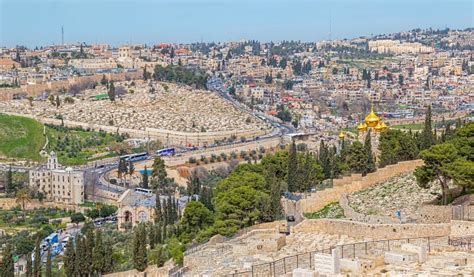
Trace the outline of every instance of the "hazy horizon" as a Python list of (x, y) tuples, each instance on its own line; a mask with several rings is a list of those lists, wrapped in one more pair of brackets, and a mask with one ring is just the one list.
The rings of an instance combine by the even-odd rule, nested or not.
[(328, 39), (331, 32), (331, 39), (352, 38), (412, 30), (416, 28), (450, 29), (465, 29), (473, 26), (473, 2), (464, 0), (453, 1), (441, 0), (437, 1), (419, 0), (410, 1), (354, 0), (315, 1), (305, 0), (262, 0), (258, 1), (244, 0), (152, 0), (127, 1), (121, 0), (85, 1), (73, 0), (0, 0), (0, 46), (12, 47), (18, 44), (30, 47), (61, 44), (61, 26), (64, 26), (64, 35), (65, 43), (85, 42), (89, 44), (100, 43), (115, 45), (126, 44), (187, 43), (202, 41), (211, 42), (237, 41), (243, 39), (252, 39), (265, 42), (288, 40), (315, 41)]

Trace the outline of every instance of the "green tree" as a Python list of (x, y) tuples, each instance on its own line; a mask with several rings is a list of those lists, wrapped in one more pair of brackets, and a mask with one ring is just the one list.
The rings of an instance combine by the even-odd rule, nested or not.
[(13, 277), (14, 275), (14, 271), (13, 250), (11, 244), (7, 244), (2, 254), (2, 259), (0, 263), (0, 268), (1, 272), (0, 273), (0, 277)]
[(272, 165), (267, 168), (266, 173), (266, 178), (267, 186), (270, 190), (270, 199), (269, 212), (270, 220), (276, 220), (282, 217), (281, 196), (281, 181), (278, 179), (276, 166)]
[(127, 164), (124, 158), (122, 158), (119, 160), (118, 169), (118, 175), (120, 179), (121, 179), (123, 175), (128, 173), (128, 169)]
[(162, 221), (163, 219), (163, 213), (160, 196), (157, 191), (156, 196), (155, 213), (155, 223), (158, 223)]
[(83, 236), (81, 235), (80, 235), (76, 237), (75, 258), (75, 266), (74, 266), (76, 274), (80, 275), (81, 276), (85, 276), (89, 273), (89, 269), (88, 268), (89, 262), (87, 259), (87, 248), (85, 240)]
[(146, 165), (144, 168), (144, 172), (142, 176), (142, 187), (146, 189), (150, 188), (149, 187), (148, 176), (148, 171)]
[(116, 97), (115, 90), (114, 82), (112, 80), (109, 84), (108, 89), (108, 96), (110, 101), (114, 102)]
[(12, 195), (15, 193), (16, 189), (16, 187), (13, 180), (13, 174), (12, 167), (10, 164), (9, 169), (6, 174), (5, 187), (6, 192), (8, 195)]
[(152, 180), (152, 185), (153, 189), (159, 188), (164, 189), (162, 188), (166, 185), (167, 173), (165, 167), (165, 163), (163, 159), (162, 158), (158, 156), (159, 157), (155, 157), (154, 162), (152, 167), (152, 171), (151, 175), (153, 179)]
[(289, 149), (288, 158), (288, 170), (287, 177), (288, 191), (293, 192), (297, 191), (298, 189), (298, 183), (297, 185), (298, 178), (297, 173), (298, 167), (298, 163), (296, 150), (296, 146), (294, 141), (292, 141), (292, 142)]
[(102, 237), (102, 233), (100, 229), (96, 229), (95, 240), (95, 244), (93, 250), (92, 259), (93, 265), (92, 263), (93, 271), (94, 272), (100, 274), (106, 273), (105, 272), (105, 261), (107, 253), (105, 251), (105, 246), (103, 243)]
[(366, 136), (364, 143), (364, 147), (366, 155), (366, 167), (365, 172), (362, 173), (364, 174), (374, 172), (376, 169), (374, 158), (372, 150), (371, 136), (371, 132), (370, 129)]
[(133, 264), (134, 268), (141, 272), (145, 270), (147, 266), (147, 262), (146, 235), (146, 230), (144, 224), (140, 224), (134, 229), (133, 248), (132, 256)]
[(421, 152), (421, 157), (424, 161), (424, 165), (416, 169), (414, 173), (415, 176), (419, 185), (426, 188), (432, 185), (433, 181), (437, 180), (442, 189), (442, 204), (445, 205), (448, 203), (448, 197), (447, 193), (449, 188), (448, 183), (451, 179), (450, 172), (450, 166), (455, 161), (458, 156), (458, 152), (452, 144), (448, 143), (435, 145), (428, 149)]
[(48, 247), (47, 256), (46, 266), (45, 271), (45, 276), (48, 277), (52, 277), (52, 264), (51, 255), (51, 251), (50, 247)]
[(35, 248), (34, 252), (33, 271), (33, 276), (36, 277), (41, 277), (41, 258), (40, 245), (41, 239), (39, 235), (37, 233), (36, 237)]
[(32, 277), (33, 275), (33, 268), (32, 264), (31, 253), (27, 253), (26, 256), (26, 266), (25, 273), (26, 277)]
[(168, 250), (171, 256), (176, 264), (181, 265), (183, 264), (184, 252), (184, 245), (181, 244), (177, 238), (174, 237), (169, 241), (168, 246)]
[(386, 165), (393, 164), (397, 163), (401, 161), (412, 160), (418, 156), (419, 152), (418, 147), (415, 140), (411, 135), (400, 130), (393, 129), (389, 129), (383, 132), (382, 132), (380, 136), (378, 150), (379, 148), (379, 158), (378, 163), (380, 167), (385, 167)]
[(73, 242), (73, 240), (69, 238), (64, 255), (63, 262), (64, 260), (64, 265), (66, 276), (74, 276), (76, 272), (75, 257), (75, 250)]
[(366, 161), (367, 163), (367, 158), (366, 151), (362, 143), (356, 141), (354, 142), (353, 142), (349, 149), (349, 152), (347, 158), (347, 163), (351, 171), (355, 173), (362, 173), (367, 172)]
[(184, 211), (183, 218), (182, 216), (181, 224), (183, 225), (184, 231), (190, 234), (195, 234), (206, 227), (210, 226), (213, 222), (213, 216), (211, 212), (200, 202), (194, 201), (190, 201), (187, 205)]
[(436, 139), (433, 133), (432, 126), (432, 120), (431, 105), (427, 106), (427, 111), (425, 117), (424, 129), (422, 131), (420, 137), (420, 147), (419, 145), (420, 150), (424, 150), (429, 148), (435, 143)]

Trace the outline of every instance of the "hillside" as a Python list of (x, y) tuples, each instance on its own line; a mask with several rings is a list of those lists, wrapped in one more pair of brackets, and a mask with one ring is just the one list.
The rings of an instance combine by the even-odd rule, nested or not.
[(4, 114), (0, 114), (0, 157), (14, 158), (19, 159), (28, 159), (38, 161), (41, 159), (39, 152), (45, 141), (43, 134), (43, 125), (33, 119), (24, 117), (12, 116)]

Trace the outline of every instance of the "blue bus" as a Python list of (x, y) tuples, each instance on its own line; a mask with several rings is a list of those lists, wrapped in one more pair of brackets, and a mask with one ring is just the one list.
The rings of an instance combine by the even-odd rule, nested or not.
[(159, 157), (168, 156), (173, 156), (175, 153), (175, 148), (164, 148), (156, 151), (156, 155), (161, 156)]
[(120, 159), (124, 159), (125, 161), (129, 161), (131, 160), (133, 162), (137, 161), (146, 160), (148, 158), (148, 154), (147, 152), (144, 152), (140, 153), (132, 154), (120, 156)]

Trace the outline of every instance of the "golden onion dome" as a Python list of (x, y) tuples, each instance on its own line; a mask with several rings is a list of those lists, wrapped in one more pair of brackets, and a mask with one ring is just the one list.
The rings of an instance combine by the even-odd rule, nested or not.
[(345, 138), (345, 135), (343, 131), (340, 131), (339, 135), (339, 139), (342, 140)]
[(376, 127), (378, 124), (380, 120), (380, 119), (375, 113), (372, 105), (371, 109), (371, 112), (367, 115), (365, 119), (365, 123), (366, 123), (368, 127)]
[(385, 130), (389, 127), (385, 124), (386, 123), (382, 121), (380, 124), (382, 126), (382, 130)]
[(357, 127), (357, 128), (359, 132), (363, 132), (367, 131), (367, 124), (365, 124), (362, 120)]
[(380, 132), (384, 129), (383, 128), (382, 122), (379, 121), (378, 123), (374, 128), (376, 132)]

